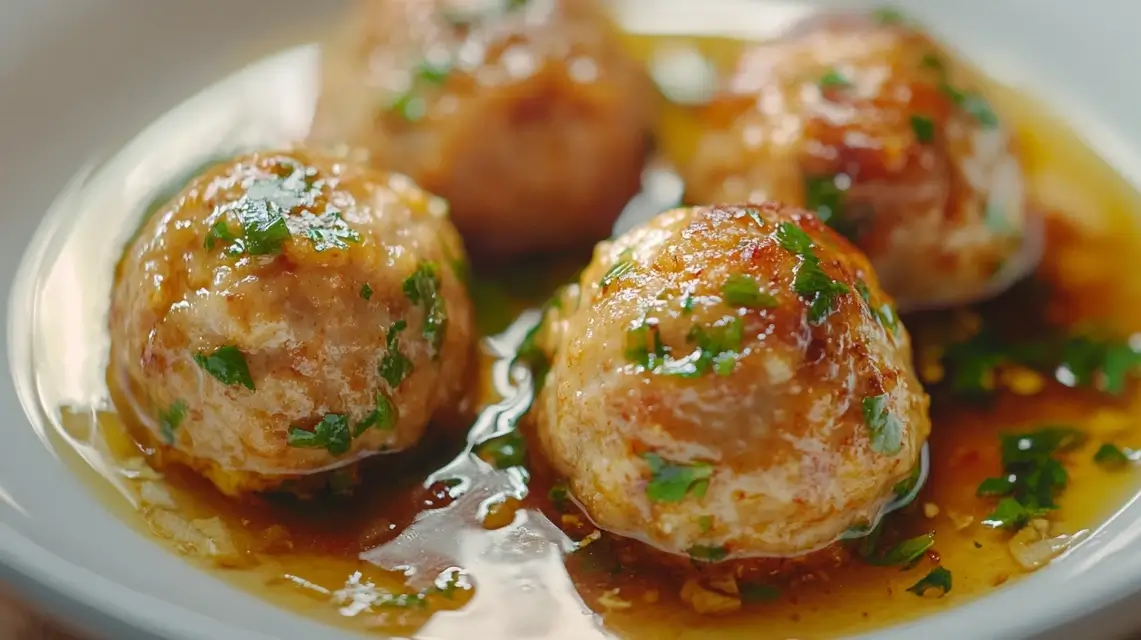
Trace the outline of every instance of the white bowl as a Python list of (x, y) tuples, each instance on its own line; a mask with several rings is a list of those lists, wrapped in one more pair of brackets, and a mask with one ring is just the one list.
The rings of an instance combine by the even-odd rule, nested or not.
[[(8, 302), (8, 339), (1, 347), (11, 366), (0, 396), (0, 576), (40, 604), (86, 628), (112, 638), (333, 638), (347, 635), (280, 610), (196, 570), (131, 529), (100, 505), (80, 479), (54, 455), (41, 431), (44, 421), (38, 393), (80, 400), (96, 381), (101, 356), (70, 313), (106, 299), (106, 290), (81, 288), (82, 282), (107, 282), (117, 249), (114, 221), (180, 167), (166, 164), (157, 152), (173, 142), (146, 132), (98, 169), (78, 200), (67, 188), (76, 172), (122, 145), (163, 113), (247, 61), (296, 41), (308, 20), (325, 19), (341, 5), (297, 0), (166, 0), (25, 0), (0, 7), (0, 268)], [(1061, 114), (1133, 184), (1141, 184), (1141, 84), (1135, 80), (1135, 62), (1141, 58), (1141, 3), (1123, 0), (959, 0), (955, 2), (915, 1), (897, 3), (999, 80), (1024, 88)], [(1116, 637), (1141, 627), (1141, 505), (1134, 499), (1069, 555), (1034, 575), (959, 608), (876, 634), (878, 638)], [(246, 96), (236, 109), (217, 109), (216, 101), (181, 107), (163, 118), (177, 120), (183, 133), (176, 142), (187, 156), (206, 154), (220, 141), (271, 142), (289, 134), (307, 115), (305, 72), (267, 83), (264, 75), (240, 75), (219, 89)], [(624, 0), (625, 8), (691, 29), (724, 15), (750, 31), (766, 25), (735, 17), (757, 5), (749, 0)], [(109, 242), (97, 250), (60, 261), (62, 243), (78, 218), (85, 233), (105, 234)], [(34, 322), (55, 322), (72, 333), (51, 344), (31, 340)], [(50, 358), (60, 379), (46, 386), (32, 377), (31, 358)], [(55, 291), (66, 292), (62, 302), (39, 295), (47, 271)], [(311, 66), (316, 50), (303, 48), (285, 54)], [(867, 3), (829, 3), (854, 8)]]

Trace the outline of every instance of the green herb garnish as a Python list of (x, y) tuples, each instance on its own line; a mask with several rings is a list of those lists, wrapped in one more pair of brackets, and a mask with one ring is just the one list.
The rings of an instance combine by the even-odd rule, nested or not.
[(928, 533), (916, 537), (904, 540), (896, 545), (880, 557), (870, 553), (864, 558), (871, 564), (879, 566), (894, 566), (899, 565), (904, 570), (908, 569), (915, 565), (934, 544), (934, 533)]
[(929, 143), (934, 141), (935, 135), (935, 125), (931, 118), (920, 115), (914, 114), (910, 116), (911, 126), (917, 140), (922, 143)]
[(820, 79), (818, 83), (821, 89), (842, 88), (852, 87), (852, 83), (836, 69), (832, 68), (827, 71)]
[(360, 297), (366, 300), (370, 300), (374, 292), (370, 285), (366, 282), (360, 289)]
[(923, 56), (920, 62), (920, 67), (926, 69), (931, 69), (941, 74), (945, 73), (945, 65), (942, 59), (937, 54), (929, 52)]
[(634, 269), (635, 265), (630, 259), (622, 259), (611, 267), (600, 280), (599, 285), (604, 289), (608, 288), (611, 284)]
[(899, 482), (893, 487), (893, 491), (896, 496), (901, 498), (909, 495), (914, 489), (919, 480), (921, 471), (921, 465), (915, 465), (907, 478)]
[(387, 350), (379, 366), (379, 374), (388, 384), (390, 388), (394, 390), (413, 372), (414, 366), (410, 359), (399, 350), (399, 334), (408, 326), (404, 320), (397, 320), (389, 330), (386, 337), (386, 346)]
[(543, 328), (543, 321), (541, 321), (530, 329), (519, 344), (512, 365), (521, 364), (529, 370), (532, 378), (533, 393), (537, 393), (543, 386), (551, 365), (550, 358), (544, 350), (538, 345), (538, 337)]
[(1027, 433), (1006, 434), (1000, 435), (1002, 454), (1003, 476), (982, 481), (977, 491), (979, 495), (1004, 496), (983, 522), (987, 527), (1019, 529), (1031, 519), (1040, 517), (1057, 508), (1056, 496), (1068, 486), (1069, 477), (1056, 455), (1076, 448), (1085, 441), (1085, 435), (1080, 431), (1063, 427), (1050, 427)]
[(835, 174), (825, 176), (808, 176), (805, 180), (805, 208), (813, 211), (822, 222), (834, 226), (842, 220), (845, 212), (845, 190), (838, 187)]
[(255, 386), (248, 367), (245, 357), (237, 347), (230, 345), (226, 345), (218, 348), (208, 355), (199, 350), (193, 357), (195, 362), (208, 373), (219, 381), (228, 386), (242, 385), (250, 390), (255, 390)]
[(743, 341), (744, 324), (742, 318), (734, 317), (727, 321), (723, 321), (705, 328), (694, 326), (687, 335), (687, 342), (697, 345), (698, 350), (682, 361), (674, 364), (681, 367), (672, 367), (670, 373), (684, 377), (698, 377), (712, 369), (719, 375), (728, 376), (733, 372)]
[(395, 427), (398, 416), (397, 408), (385, 392), (381, 391), (376, 394), (376, 405), (374, 410), (359, 423), (355, 426), (353, 437), (359, 437), (369, 429), (374, 427), (378, 430), (385, 431), (391, 430)]
[(757, 309), (778, 307), (778, 302), (773, 294), (761, 290), (759, 285), (753, 277), (741, 274), (736, 274), (729, 277), (723, 288), (723, 299), (731, 306)]
[(810, 323), (820, 324), (833, 312), (836, 298), (850, 291), (847, 286), (833, 279), (822, 269), (819, 258), (812, 252), (815, 244), (805, 231), (792, 222), (784, 222), (779, 225), (777, 233), (778, 243), (785, 249), (802, 257), (802, 261), (797, 270), (794, 282), (794, 290), (804, 298), (811, 300), (808, 316)]
[(668, 351), (661, 340), (659, 329), (657, 325), (643, 321), (637, 328), (627, 330), (626, 339), (625, 357), (631, 362), (647, 370), (653, 370), (665, 362)]
[(428, 341), (434, 357), (438, 357), (447, 331), (447, 313), (443, 297), (440, 293), (441, 280), (435, 264), (431, 262), (422, 262), (414, 273), (403, 282), (403, 290), (407, 298), (414, 304), (421, 305), (425, 311), (423, 335)]
[(210, 250), (214, 249), (217, 241), (229, 243), (240, 239), (229, 230), (227, 223), (224, 219), (218, 219), (211, 227), (204, 242), (205, 249)]
[(361, 236), (343, 220), (339, 211), (332, 210), (318, 216), (304, 210), (299, 216), (291, 218), (294, 227), (293, 231), (308, 238), (311, 242), (314, 250), (320, 252), (332, 249), (349, 249), (349, 243), (361, 243)]
[(1127, 452), (1109, 442), (1100, 446), (1094, 456), (1094, 461), (1105, 468), (1115, 469), (1124, 467), (1130, 464), (1131, 460), (1130, 452)]
[(881, 395), (866, 397), (862, 400), (862, 413), (870, 434), (871, 447), (875, 452), (887, 455), (894, 455), (899, 453), (902, 448), (903, 438), (903, 426), (901, 420), (888, 410), (889, 395), (885, 393)]
[(701, 562), (718, 562), (728, 557), (728, 550), (722, 546), (714, 546), (696, 545), (689, 548), (687, 552), (691, 559)]
[(965, 113), (974, 118), (984, 128), (991, 129), (998, 126), (998, 118), (985, 98), (977, 93), (958, 90), (945, 81), (939, 84), (940, 90)]
[(188, 408), (187, 404), (183, 400), (179, 399), (173, 402), (167, 410), (159, 413), (159, 426), (161, 435), (168, 444), (173, 444), (176, 432), (185, 418)]
[(339, 456), (348, 452), (351, 448), (352, 438), (347, 417), (339, 414), (326, 414), (311, 432), (294, 426), (288, 433), (287, 440), (289, 446), (300, 448), (310, 448), (325, 449), (334, 456)]
[(513, 467), (524, 467), (527, 460), (527, 452), (526, 443), (521, 433), (517, 429), (505, 434), (492, 438), (481, 443), (476, 447), (475, 452), (478, 457), (499, 470), (503, 470)]
[(665, 461), (655, 453), (644, 453), (642, 457), (650, 468), (652, 476), (646, 487), (646, 495), (655, 502), (673, 503), (683, 501), (688, 494), (698, 498), (704, 497), (714, 470), (708, 463), (698, 462), (687, 464), (677, 464)]
[(950, 571), (940, 566), (933, 569), (923, 578), (906, 590), (922, 597), (929, 589), (940, 589), (940, 598), (950, 591), (952, 586), (952, 575)]
[(292, 235), (284, 216), (299, 207), (312, 202), (304, 183), (302, 172), (296, 170), (287, 178), (261, 179), (254, 181), (236, 207), (236, 214), (243, 227), (243, 239), (246, 250), (250, 255), (267, 255), (279, 253), (284, 243)]

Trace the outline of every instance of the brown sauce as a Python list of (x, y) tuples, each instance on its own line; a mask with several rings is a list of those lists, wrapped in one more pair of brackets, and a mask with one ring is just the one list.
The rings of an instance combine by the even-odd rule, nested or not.
[[(1011, 533), (981, 526), (995, 502), (975, 495), (981, 480), (1001, 474), (999, 434), (1064, 423), (1087, 432), (1088, 442), (1063, 457), (1070, 481), (1052, 518), (1054, 531), (1073, 534), (1098, 527), (1137, 487), (1135, 472), (1106, 470), (1092, 460), (1099, 444), (1111, 441), (1123, 447), (1141, 447), (1141, 432), (1132, 416), (1141, 414), (1141, 397), (1131, 388), (1117, 397), (1049, 382), (1033, 396), (1002, 391), (989, 406), (975, 407), (935, 397), (930, 476), (917, 501), (887, 522), (885, 536), (898, 539), (934, 531), (936, 545), (910, 570), (855, 561), (837, 570), (814, 573), (746, 603), (739, 612), (721, 616), (699, 615), (680, 599), (681, 584), (665, 575), (621, 567), (609, 552), (605, 536), (569, 556), (565, 567), (544, 565), (544, 581), (571, 580), (585, 605), (600, 615), (607, 629), (622, 636), (642, 638), (730, 637), (750, 638), (819, 637), (864, 632), (956, 606), (1026, 575), (1007, 547)], [(483, 615), (517, 616), (512, 600), (472, 605), (481, 594), (501, 593), (476, 570), (458, 580), (448, 571), (423, 600), (398, 596), (418, 592), (400, 572), (383, 570), (359, 558), (359, 554), (394, 539), (424, 512), (445, 507), (452, 501), (449, 483), (424, 480), (459, 454), (463, 443), (430, 439), (416, 451), (375, 460), (366, 466), (363, 487), (354, 495), (305, 502), (278, 496), (239, 502), (226, 499), (193, 473), (171, 469), (157, 483), (166, 489), (175, 509), (138, 508), (138, 492), (145, 482), (123, 476), (144, 454), (111, 411), (92, 412), (64, 409), (61, 449), (105, 504), (127, 521), (230, 583), (288, 609), (333, 624), (380, 633), (413, 634), (436, 612), (452, 610), (462, 624), (466, 604), (472, 609), (470, 633), (477, 637)], [(1011, 296), (986, 306), (988, 315), (1035, 314), (1072, 327), (1092, 323), (1121, 335), (1141, 330), (1141, 279), (1118, 277), (1133, 270), (1130, 257), (1141, 251), (1141, 237), (1133, 218), (1141, 198), (1066, 127), (1025, 98), (1000, 87), (991, 88), (997, 108), (1020, 127), (1019, 136), (1034, 200), (1050, 219), (1046, 258), (1035, 277), (1053, 292), (1046, 306), (1030, 310)], [(578, 255), (484, 275), (474, 291), (486, 334), (503, 331), (521, 311), (539, 304), (589, 258)], [(540, 509), (557, 524), (576, 522), (574, 508), (550, 498), (553, 480), (531, 450), (532, 476), (523, 506)], [(229, 535), (228, 548), (212, 554), (171, 533), (172, 522), (155, 514), (173, 512), (182, 523), (221, 523)], [(953, 572), (953, 588), (945, 597), (919, 596), (906, 590), (937, 564)], [(480, 373), (480, 406), (498, 402), (503, 391), (493, 382), (494, 348), (486, 343)], [(489, 501), (488, 525), (511, 523), (517, 506), (511, 496)], [(917, 359), (925, 347), (922, 336), (941, 319), (927, 316), (904, 319), (917, 339)], [(727, 59), (735, 45), (729, 41), (704, 41), (714, 58)], [(684, 112), (668, 113), (663, 127), (686, 127)], [(645, 55), (661, 42), (641, 38), (634, 46)], [(684, 130), (666, 138), (684, 140)]]

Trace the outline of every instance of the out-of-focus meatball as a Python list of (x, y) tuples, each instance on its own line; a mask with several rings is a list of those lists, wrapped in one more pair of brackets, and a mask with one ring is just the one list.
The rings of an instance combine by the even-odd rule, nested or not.
[(782, 39), (747, 49), (725, 86), (700, 115), (700, 132), (693, 153), (681, 169), (688, 184), (688, 199), (695, 203), (779, 201), (806, 206), (867, 253), (885, 289), (904, 309), (958, 303), (990, 295), (1026, 273), (1037, 261), (1039, 222), (1027, 216), (1021, 167), (1013, 151), (1011, 135), (966, 74), (928, 38), (907, 26), (877, 23), (853, 17), (834, 17), (811, 23)]
[(285, 481), (345, 466), (370, 455), (404, 449), (417, 442), (431, 417), (459, 397), (471, 349), (472, 313), (466, 290), (453, 269), (465, 259), (462, 244), (441, 200), (417, 188), (407, 177), (377, 173), (345, 158), (295, 150), (242, 156), (206, 171), (148, 220), (119, 263), (110, 316), (112, 344), (108, 378), (119, 406), (166, 458), (192, 466), (230, 495), (277, 488)]
[(605, 238), (626, 202), (637, 192), (651, 124), (652, 86), (643, 70), (623, 48), (618, 35), (594, 0), (362, 0), (352, 19), (352, 30), (331, 45), (324, 67), (323, 89), (313, 134), (320, 141), (347, 141), (370, 148), (376, 167), (406, 173), (425, 188), (449, 200), (454, 220), (472, 252), (484, 257), (556, 248)]
[(849, 528), (877, 521), (884, 506), (895, 497), (894, 487), (914, 470), (929, 430), (928, 399), (913, 374), (909, 339), (863, 254), (803, 209), (768, 204), (688, 208), (670, 211), (612, 241), (600, 244), (578, 287), (547, 320), (540, 342), (554, 355), (536, 404), (536, 426), (543, 450), (588, 515), (601, 528), (669, 552), (711, 562), (742, 557), (803, 555), (830, 545)]

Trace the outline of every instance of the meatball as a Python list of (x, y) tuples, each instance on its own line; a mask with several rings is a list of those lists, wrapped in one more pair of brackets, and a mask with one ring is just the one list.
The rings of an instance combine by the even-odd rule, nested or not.
[(905, 25), (876, 23), (852, 17), (834, 17), (812, 22), (784, 38), (747, 49), (721, 91), (700, 112), (697, 139), (680, 169), (688, 185), (688, 199), (695, 203), (780, 201), (808, 207), (867, 253), (885, 289), (905, 309), (963, 303), (996, 293), (1035, 266), (1040, 248), (1039, 221), (1027, 215), (1022, 171), (1009, 132), (970, 80), (930, 39)]
[(914, 470), (929, 431), (928, 400), (912, 370), (909, 338), (864, 255), (807, 211), (776, 204), (687, 208), (668, 212), (612, 241), (600, 244), (579, 283), (577, 296), (569, 295), (549, 313), (539, 341), (553, 356), (536, 404), (535, 426), (545, 455), (567, 481), (573, 496), (598, 527), (669, 553), (707, 561), (750, 557), (799, 556), (827, 547), (850, 528), (876, 522), (899, 484)]
[(404, 450), (420, 439), (430, 419), (460, 395), (472, 348), (473, 318), (465, 287), (453, 270), (464, 261), (463, 247), (442, 200), (425, 193), (404, 176), (381, 174), (348, 159), (299, 149), (246, 155), (208, 169), (148, 220), (126, 251), (118, 268), (110, 315), (112, 345), (108, 376), (118, 404), (144, 438), (158, 445), (163, 457), (198, 469), (228, 495), (275, 489), (284, 482), (343, 467), (373, 454)]
[(313, 136), (324, 143), (346, 141), (369, 149), (378, 168), (406, 173), (425, 188), (449, 200), (453, 218), (473, 253), (486, 260), (608, 238), (613, 222), (638, 189), (651, 126), (652, 85), (641, 66), (624, 50), (619, 35), (593, 0), (493, 0), (363, 0), (353, 18), (351, 31), (329, 46)]

